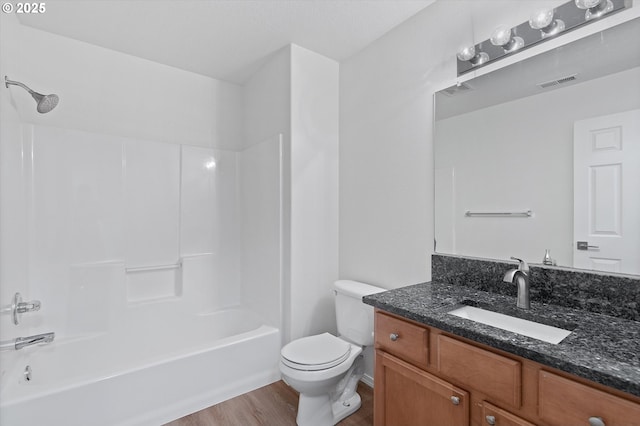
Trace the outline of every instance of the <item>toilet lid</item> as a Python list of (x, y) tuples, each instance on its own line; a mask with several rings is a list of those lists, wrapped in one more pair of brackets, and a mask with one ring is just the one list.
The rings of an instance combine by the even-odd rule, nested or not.
[(339, 364), (348, 358), (350, 353), (351, 345), (347, 342), (327, 333), (311, 336), (298, 339), (284, 346), (281, 351), (282, 358), (282, 362), (289, 367), (300, 370), (312, 371), (330, 368)]

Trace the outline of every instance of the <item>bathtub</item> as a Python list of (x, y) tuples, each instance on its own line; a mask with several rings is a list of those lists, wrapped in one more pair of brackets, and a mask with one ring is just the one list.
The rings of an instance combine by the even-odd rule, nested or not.
[[(29, 347), (19, 351), (4, 351), (0, 355), (3, 368), (11, 364), (2, 377), (3, 385), (0, 395), (0, 422), (3, 426), (52, 425), (123, 425), (159, 425), (278, 380), (280, 376), (278, 368), (281, 333), (277, 328), (265, 325), (252, 313), (237, 308), (204, 315), (195, 315), (181, 319), (180, 328), (170, 322), (178, 318), (139, 318), (133, 333), (107, 333), (58, 338), (50, 345)], [(27, 364), (31, 369), (31, 379), (27, 381), (23, 373)]]

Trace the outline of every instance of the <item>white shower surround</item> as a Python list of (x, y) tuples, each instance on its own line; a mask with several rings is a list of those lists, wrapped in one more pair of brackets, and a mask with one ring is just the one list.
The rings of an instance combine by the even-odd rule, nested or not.
[[(106, 419), (104, 424), (151, 424), (172, 419), (277, 380), (281, 322), (281, 136), (277, 136), (239, 152), (141, 140), (34, 125), (21, 125), (22, 141), (2, 151), (21, 165), (11, 169), (12, 186), (3, 186), (6, 198), (25, 200), (2, 210), (24, 214), (23, 227), (28, 249), (28, 283), (22, 292), (25, 298), (42, 300), (42, 311), (23, 315), (19, 327), (3, 326), (3, 340), (54, 330), (56, 337), (54, 344), (2, 352), (1, 423), (27, 422), (36, 406), (50, 411), (57, 424), (79, 424), (87, 418), (74, 416), (85, 407), (95, 407), (94, 419)], [(176, 269), (136, 271), (132, 268), (178, 264)], [(263, 303), (246, 297), (253, 289), (271, 297)], [(21, 373), (28, 364), (34, 370), (34, 380), (25, 383)], [(258, 217), (244, 208), (263, 213)]]

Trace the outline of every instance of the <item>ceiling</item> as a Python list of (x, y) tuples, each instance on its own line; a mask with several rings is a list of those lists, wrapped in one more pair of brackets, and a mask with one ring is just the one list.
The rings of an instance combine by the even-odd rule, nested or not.
[(393, 28), (429, 5), (436, 0), (109, 0), (48, 0), (44, 14), (18, 14), (20, 22), (24, 25), (211, 77), (241, 84), (258, 69), (271, 54), (288, 44), (293, 43), (338, 61), (342, 61), (355, 54)]

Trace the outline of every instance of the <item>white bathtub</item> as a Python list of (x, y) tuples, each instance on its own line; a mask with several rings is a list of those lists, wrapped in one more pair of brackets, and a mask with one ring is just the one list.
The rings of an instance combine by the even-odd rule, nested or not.
[[(280, 332), (277, 328), (264, 325), (252, 313), (241, 310), (226, 310), (207, 315), (196, 315), (181, 319), (181, 327), (174, 327), (169, 319), (147, 318), (139, 318), (135, 329), (139, 332), (101, 334), (71, 339), (57, 338), (51, 345), (30, 347), (18, 351), (2, 352), (0, 361), (4, 366), (11, 365), (2, 378), (4, 383), (0, 395), (0, 423), (4, 426), (79, 425), (159, 425), (278, 380), (280, 376), (279, 369)], [(28, 364), (32, 369), (32, 379), (26, 382), (23, 372)]]

